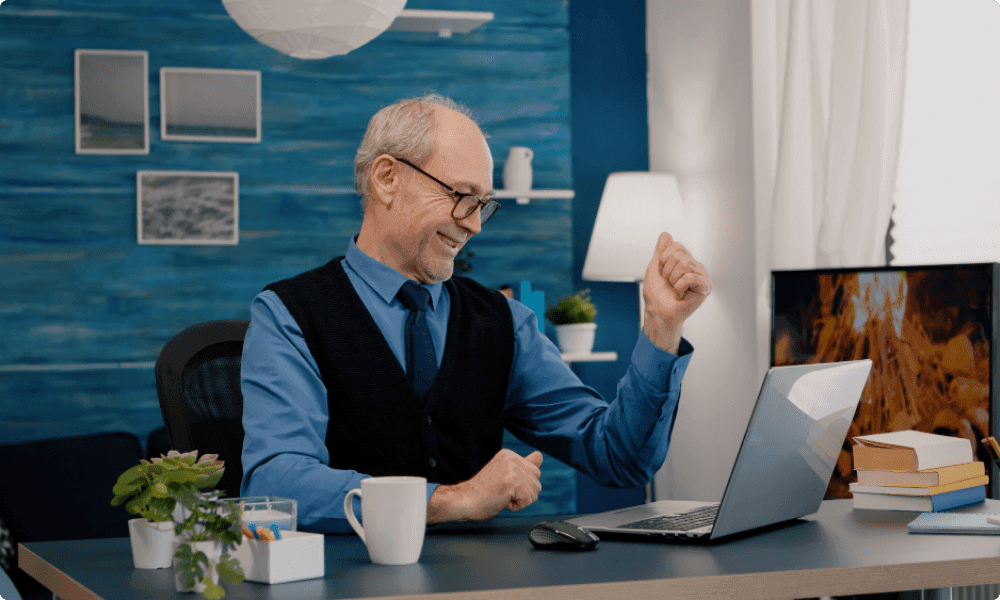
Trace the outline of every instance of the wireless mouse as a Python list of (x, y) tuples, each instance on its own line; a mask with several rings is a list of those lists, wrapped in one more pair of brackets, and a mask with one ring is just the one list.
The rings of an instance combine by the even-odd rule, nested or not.
[(559, 521), (540, 522), (531, 527), (528, 534), (529, 539), (535, 548), (550, 550), (571, 550), (578, 551), (594, 549), (600, 539), (594, 534), (570, 523)]

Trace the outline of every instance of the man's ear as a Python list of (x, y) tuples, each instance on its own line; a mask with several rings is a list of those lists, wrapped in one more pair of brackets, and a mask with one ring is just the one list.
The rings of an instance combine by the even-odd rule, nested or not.
[(372, 199), (387, 206), (391, 205), (400, 187), (400, 173), (395, 160), (388, 155), (379, 155), (373, 162), (370, 175), (370, 183), (372, 194)]

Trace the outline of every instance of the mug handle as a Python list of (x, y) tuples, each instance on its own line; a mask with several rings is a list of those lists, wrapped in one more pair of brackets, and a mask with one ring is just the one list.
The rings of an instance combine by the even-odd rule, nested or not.
[(356, 495), (360, 498), (362, 498), (362, 491), (359, 487), (351, 490), (346, 494), (344, 502), (344, 511), (348, 521), (354, 530), (366, 545), (367, 544), (363, 528), (357, 519), (354, 512), (352, 500), (354, 495)]

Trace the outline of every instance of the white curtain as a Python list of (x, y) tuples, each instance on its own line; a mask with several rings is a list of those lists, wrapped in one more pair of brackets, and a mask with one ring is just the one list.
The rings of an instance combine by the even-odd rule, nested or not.
[[(771, 270), (885, 264), (885, 239), (890, 216), (899, 153), (909, 0), (754, 0), (752, 4), (752, 47), (756, 229), (756, 264), (758, 340), (769, 340)], [(759, 343), (761, 371), (768, 365), (767, 343)]]

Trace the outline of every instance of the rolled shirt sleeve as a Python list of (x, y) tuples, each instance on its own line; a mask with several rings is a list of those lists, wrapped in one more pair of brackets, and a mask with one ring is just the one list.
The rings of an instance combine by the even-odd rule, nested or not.
[(516, 330), (515, 354), (505, 410), (505, 426), (522, 441), (586, 473), (604, 486), (633, 487), (648, 482), (665, 460), (680, 395), (682, 380), (694, 349), (686, 340), (682, 340), (678, 356), (658, 348), (641, 332), (627, 371), (619, 382), (614, 400), (605, 400), (592, 388), (583, 384), (562, 360), (556, 346), (539, 331), (536, 314), (520, 302), (509, 300)]

